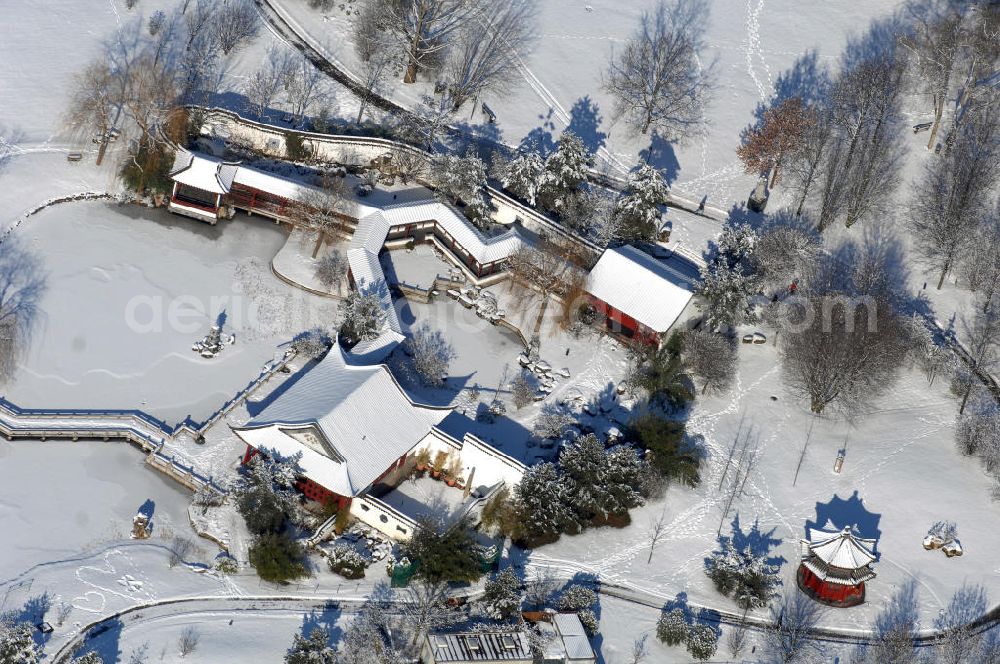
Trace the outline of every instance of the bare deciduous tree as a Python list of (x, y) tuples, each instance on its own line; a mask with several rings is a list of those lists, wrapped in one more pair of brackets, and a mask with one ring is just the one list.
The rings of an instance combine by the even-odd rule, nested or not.
[(582, 262), (578, 249), (572, 241), (558, 236), (530, 245), (522, 245), (508, 258), (508, 267), (511, 275), (510, 288), (520, 288), (525, 296), (524, 302), (537, 298), (541, 303), (532, 331), (532, 336), (538, 335), (551, 296), (565, 294), (574, 284), (574, 275), (580, 270), (579, 266)]
[(175, 536), (171, 542), (169, 550), (168, 567), (172, 568), (181, 563), (187, 558), (194, 549), (195, 546), (193, 541), (187, 538), (180, 536)]
[(258, 33), (260, 26), (260, 19), (252, 0), (226, 0), (218, 10), (218, 14), (216, 19), (218, 26), (217, 32), (219, 45), (223, 53), (227, 55), (243, 43), (253, 39)]
[(649, 651), (647, 645), (648, 634), (644, 634), (643, 636), (633, 641), (632, 648), (630, 653), (629, 664), (641, 664), (646, 660), (649, 655)]
[(833, 403), (847, 416), (862, 411), (871, 400), (885, 391), (891, 385), (907, 349), (904, 326), (888, 298), (876, 295), (854, 297), (842, 292), (830, 292), (820, 295), (814, 294), (805, 298), (796, 314), (797, 322), (782, 335), (783, 368), (786, 382), (792, 390), (810, 401), (810, 409), (817, 414)]
[(964, 379), (959, 381), (961, 385), (960, 392), (962, 398), (959, 413), (963, 413), (975, 386), (979, 381), (978, 373), (992, 371), (1000, 361), (1000, 311), (997, 306), (989, 305), (976, 312), (971, 321), (965, 321), (964, 339), (962, 341), (966, 352), (964, 356), (965, 364), (959, 366), (965, 373)]
[(689, 373), (701, 379), (703, 383), (702, 388), (703, 393), (710, 389), (714, 391), (723, 391), (731, 384), (737, 369), (737, 355), (735, 345), (725, 336), (703, 329), (685, 332), (682, 356)]
[(431, 67), (440, 60), (454, 34), (481, 12), (486, 9), (487, 5), (465, 0), (370, 0), (377, 8), (377, 13), (384, 18), (384, 26), (396, 39), (404, 54), (406, 63), (405, 83), (415, 83), (418, 72)]
[(987, 608), (987, 596), (983, 586), (964, 584), (953, 595), (947, 607), (935, 618), (934, 627), (942, 633), (940, 642), (935, 649), (936, 661), (942, 664), (962, 664), (976, 661), (976, 656), (981, 653), (984, 639), (983, 633), (972, 629), (972, 623), (986, 614)]
[(0, 385), (10, 380), (16, 370), (18, 360), (27, 349), (40, 312), (39, 306), (46, 287), (47, 280), (37, 256), (24, 247), (12, 236), (8, 236), (0, 245)]
[(535, 0), (509, 0), (491, 7), (489, 12), (479, 12), (467, 22), (454, 40), (446, 70), (451, 87), (455, 111), (468, 100), (477, 97), (487, 90), (494, 92), (506, 91), (518, 76), (519, 53), (531, 45), (533, 37), (533, 28), (536, 18)]
[(916, 582), (911, 580), (903, 584), (894, 594), (882, 610), (877, 614), (873, 626), (873, 635), (870, 645), (860, 647), (851, 661), (859, 664), (911, 664), (918, 661), (916, 649), (917, 623), (917, 599)]
[(745, 648), (748, 638), (748, 630), (745, 621), (741, 622), (728, 630), (726, 637), (726, 646), (731, 656), (735, 659), (739, 657)]
[(667, 527), (667, 514), (665, 508), (656, 519), (650, 523), (647, 533), (650, 547), (647, 564), (650, 564), (656, 545), (668, 534)]
[(288, 54), (289, 62), (283, 65), (284, 76), (282, 86), (296, 126), (304, 126), (306, 117), (312, 108), (327, 101), (330, 96), (330, 91), (327, 77), (310, 62), (305, 56), (296, 52)]
[(406, 627), (406, 632), (412, 634), (411, 648), (417, 644), (429, 631), (453, 625), (461, 621), (464, 617), (462, 613), (447, 605), (448, 587), (447, 583), (433, 583), (423, 579), (412, 584), (406, 591), (407, 602), (403, 605), (403, 622)]
[(708, 6), (703, 0), (661, 0), (651, 12), (643, 15), (639, 30), (611, 62), (604, 78), (604, 87), (616, 100), (618, 114), (626, 119), (630, 125), (644, 135), (652, 128), (670, 141), (683, 141), (704, 124), (703, 111), (712, 87), (712, 66), (703, 64), (698, 56), (704, 47), (702, 37), (708, 20)]
[(788, 173), (791, 187), (798, 195), (798, 200), (795, 215), (800, 216), (814, 184), (819, 180), (822, 174), (827, 150), (833, 137), (833, 127), (828, 109), (816, 109), (815, 122), (806, 128), (799, 144), (786, 158), (786, 169)]
[(192, 626), (187, 626), (182, 632), (178, 640), (178, 649), (182, 658), (194, 652), (196, 649), (200, 640), (200, 633), (198, 629)]
[(968, 114), (966, 120), (955, 130), (953, 147), (926, 163), (921, 177), (915, 185), (909, 208), (909, 216), (917, 251), (926, 263), (940, 272), (937, 288), (941, 288), (946, 277), (955, 266), (971, 239), (980, 219), (993, 208), (989, 203), (992, 188), (1000, 176), (1000, 94), (993, 103), (983, 105)]
[(752, 258), (756, 273), (764, 284), (775, 289), (787, 289), (795, 279), (801, 279), (814, 272), (820, 247), (819, 239), (813, 234), (794, 226), (776, 225), (761, 230)]
[(962, 273), (969, 288), (982, 299), (984, 312), (993, 303), (1000, 290), (1000, 198), (991, 213), (987, 214), (977, 230), (968, 250), (967, 257), (962, 263)]
[(355, 22), (354, 38), (354, 48), (361, 62), (361, 76), (365, 91), (360, 100), (356, 124), (360, 124), (367, 106), (372, 96), (381, 90), (390, 72), (399, 65), (400, 57), (393, 49), (392, 36), (387, 29), (386, 18), (380, 11), (381, 2), (368, 2), (362, 9)]
[(96, 164), (100, 166), (104, 158), (110, 136), (110, 132), (121, 105), (121, 88), (116, 82), (112, 73), (103, 61), (90, 63), (76, 78), (67, 122), (76, 129), (88, 133), (93, 133), (99, 140), (99, 147)]
[(265, 116), (272, 104), (276, 101), (283, 86), (286, 75), (285, 65), (290, 61), (278, 50), (272, 47), (268, 52), (263, 65), (248, 76), (243, 85), (243, 89), (249, 109), (257, 118), (266, 119)]
[(771, 626), (764, 632), (761, 653), (764, 662), (790, 664), (827, 662), (824, 643), (811, 637), (811, 632), (819, 622), (825, 612), (825, 607), (814, 601), (797, 589), (793, 588), (786, 591), (778, 602), (771, 607)]
[(819, 229), (823, 230), (836, 219), (845, 215), (847, 227), (883, 208), (893, 193), (898, 180), (902, 153), (898, 101), (902, 86), (903, 67), (890, 51), (875, 55), (845, 69), (833, 84), (831, 115), (834, 131), (825, 159), (819, 209)]
[(343, 178), (333, 176), (324, 178), (320, 188), (309, 188), (301, 198), (295, 209), (295, 222), (307, 229), (314, 231), (317, 235), (311, 258), (316, 258), (322, 245), (326, 242), (331, 234), (344, 227), (342, 216), (348, 196), (348, 188)]
[(963, 40), (965, 7), (951, 0), (916, 0), (905, 5), (905, 11), (911, 30), (902, 36), (900, 41), (912, 54), (911, 61), (915, 68), (923, 90), (930, 94), (934, 116), (927, 146), (928, 150), (934, 146), (944, 109), (952, 88), (952, 76), (958, 60)]
[(342, 292), (342, 286), (348, 270), (348, 264), (346, 258), (340, 251), (335, 249), (318, 261), (315, 267), (315, 275), (322, 285), (328, 289), (336, 285), (338, 293)]
[(194, 42), (204, 33), (211, 32), (210, 26), (214, 23), (218, 6), (217, 0), (198, 0), (188, 13), (187, 1), (185, 4), (184, 19), (187, 35), (185, 50), (190, 49)]

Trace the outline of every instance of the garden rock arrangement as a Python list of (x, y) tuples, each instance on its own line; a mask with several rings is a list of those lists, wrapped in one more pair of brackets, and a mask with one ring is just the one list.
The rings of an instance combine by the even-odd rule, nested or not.
[(211, 326), (209, 333), (201, 340), (192, 345), (191, 350), (198, 353), (205, 358), (213, 358), (222, 351), (225, 345), (231, 345), (235, 343), (235, 335), (230, 335), (223, 341), (220, 325)]
[(923, 547), (927, 550), (941, 549), (947, 557), (954, 557), (963, 555), (963, 550), (960, 542), (957, 537), (957, 525), (953, 522), (937, 521), (929, 530), (923, 541)]

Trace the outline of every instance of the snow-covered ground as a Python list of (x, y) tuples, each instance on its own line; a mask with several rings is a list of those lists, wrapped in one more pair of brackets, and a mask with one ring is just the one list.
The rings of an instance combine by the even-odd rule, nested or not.
[[(484, 95), (483, 100), (497, 113), (497, 125), (487, 125), (478, 111), (470, 120), (468, 104), (455, 119), (513, 146), (528, 137), (546, 143), (555, 139), (566, 126), (578, 133), (599, 156), (600, 166), (619, 176), (628, 171), (649, 151), (651, 163), (664, 171), (676, 192), (697, 201), (707, 195), (709, 203), (727, 210), (732, 203), (747, 199), (755, 178), (743, 174), (735, 155), (740, 130), (753, 120), (756, 105), (773, 95), (775, 81), (801, 57), (814, 50), (818, 61), (834, 65), (849, 36), (863, 32), (871, 20), (886, 16), (901, 3), (895, 0), (873, 0), (863, 3), (841, 0), (809, 4), (807, 12), (797, 0), (712, 0), (703, 63), (715, 62), (717, 88), (706, 112), (707, 132), (679, 147), (658, 139), (631, 136), (623, 123), (615, 121), (612, 98), (601, 89), (601, 77), (611, 57), (637, 29), (640, 16), (655, 4), (652, 0), (548, 0), (538, 3), (537, 41), (530, 52), (521, 54), (524, 64), (518, 84), (509, 92)], [(336, 7), (323, 13), (297, 0), (272, 0), (300, 29), (350, 71), (359, 71), (351, 40), (352, 18)], [(413, 108), (432, 88), (432, 83), (403, 84), (394, 80), (389, 96)]]
[[(700, 397), (688, 425), (689, 433), (703, 437), (708, 457), (699, 489), (670, 487), (665, 498), (632, 512), (632, 524), (622, 530), (594, 529), (533, 551), (529, 561), (568, 572), (588, 572), (670, 598), (684, 591), (692, 603), (736, 610), (732, 602), (716, 594), (703, 570), (703, 558), (716, 547), (716, 534), (721, 522), (724, 535), (737, 514), (745, 532), (758, 519), (761, 531), (780, 541), (771, 551), (785, 560), (781, 569), (785, 585), (793, 584), (798, 557), (798, 539), (805, 536), (806, 521), (816, 521), (821, 509), (840, 527), (857, 524), (864, 536), (878, 538), (877, 578), (868, 583), (867, 604), (826, 614), (828, 624), (865, 629), (874, 613), (900, 584), (915, 578), (920, 594), (922, 627), (930, 627), (931, 619), (964, 582), (984, 584), (994, 604), (1000, 600), (1000, 573), (994, 553), (1000, 545), (1000, 533), (990, 525), (1000, 517), (1000, 507), (989, 499), (990, 482), (976, 460), (959, 456), (953, 442), (955, 407), (942, 380), (929, 387), (922, 374), (903, 370), (899, 383), (865, 415), (850, 424), (831, 415), (813, 419), (805, 406), (783, 389), (773, 346), (740, 346), (740, 372), (734, 388), (724, 395)], [(718, 488), (728, 452), (735, 438), (748, 433), (757, 442), (759, 454), (743, 497), (737, 498), (727, 518), (722, 515), (728, 494)], [(936, 520), (956, 520), (965, 555), (954, 559), (922, 548), (921, 539)], [(649, 525), (665, 511), (669, 534), (657, 545), (651, 564), (647, 564)], [(842, 474), (833, 473), (834, 462), (840, 449), (847, 448)], [(836, 495), (848, 502), (829, 505)]]
[[(150, 660), (172, 663), (215, 664), (221, 662), (280, 662), (291, 645), (295, 634), (315, 626), (319, 621), (311, 614), (289, 609), (242, 611), (201, 611), (157, 618), (141, 619), (128, 623), (116, 634), (107, 634), (94, 641), (97, 652), (105, 652), (115, 648), (125, 658), (146, 644)], [(193, 629), (198, 638), (196, 649), (182, 657), (178, 648), (178, 639), (187, 629)], [(348, 620), (338, 614), (338, 620), (325, 620), (321, 623), (335, 636)]]
[[(702, 570), (702, 560), (737, 513), (745, 529), (756, 519), (776, 540), (786, 586), (792, 584), (798, 540), (819, 509), (831, 512), (838, 526), (858, 523), (865, 535), (877, 537), (880, 557), (865, 606), (827, 613), (825, 623), (862, 630), (898, 584), (914, 577), (919, 587), (923, 628), (963, 581), (984, 583), (994, 604), (1000, 601), (998, 506), (989, 500), (989, 482), (975, 461), (958, 455), (952, 442), (955, 407), (942, 380), (931, 386), (917, 373), (904, 371), (900, 382), (864, 416), (849, 424), (832, 416), (815, 419), (784, 391), (774, 347), (741, 345), (740, 380), (728, 394), (699, 397), (688, 430), (703, 437), (709, 456), (699, 489), (670, 488), (665, 498), (633, 512), (632, 524), (621, 530), (595, 529), (531, 552), (528, 564), (568, 573), (587, 572), (670, 599), (683, 591), (695, 603), (732, 610), (732, 603), (714, 592)], [(245, 308), (227, 308), (227, 327), (239, 340), (211, 361), (189, 351), (220, 312), (210, 298), (246, 295), (233, 287), (237, 266), (269, 304), (291, 298), (293, 311), (321, 311), (332, 322), (335, 301), (309, 296), (276, 280), (267, 267), (274, 256), (293, 262), (312, 252), (306, 239), (289, 240), (267, 221), (242, 217), (214, 228), (157, 212), (97, 203), (66, 203), (30, 217), (16, 234), (39, 254), (49, 278), (43, 320), (22, 371), (5, 395), (24, 406), (142, 408), (171, 422), (186, 416), (205, 417), (254, 377), (278, 344), (317, 321), (304, 314), (260, 329)], [(539, 42), (525, 58), (525, 81), (511, 94), (486, 96), (499, 119), (496, 127), (477, 127), (513, 145), (530, 136), (549, 141), (568, 125), (584, 137), (613, 175), (628, 170), (648, 148), (651, 162), (666, 171), (676, 192), (726, 208), (746, 197), (752, 183), (734, 158), (739, 132), (786, 68), (814, 49), (819, 62), (834, 65), (848, 37), (899, 4), (895, 1), (800, 3), (784, 0), (713, 1), (706, 61), (717, 59), (718, 89), (708, 111), (709, 132), (679, 147), (632, 137), (612, 119), (612, 104), (599, 86), (601, 70), (652, 2), (545, 0), (540, 3)], [(169, 570), (159, 534), (185, 531), (188, 495), (143, 465), (141, 455), (121, 443), (0, 443), (0, 576), (5, 608), (16, 607), (47, 590), (75, 608), (53, 643), (77, 625), (139, 602), (178, 596), (267, 592), (250, 576), (227, 581), (180, 566)], [(63, 132), (62, 119), (73, 76), (120, 24), (178, 1), (146, 0), (129, 13), (121, 0), (99, 2), (14, 0), (4, 13), (18, 20), (0, 44), (0, 133), (17, 148), (0, 170), (0, 229), (50, 198), (115, 188), (112, 161), (95, 168), (89, 145)], [(177, 633), (194, 621), (204, 626), (200, 648), (183, 661), (278, 660), (303, 622), (301, 611), (227, 617), (233, 613), (165, 618), (120, 633), (123, 656), (149, 640), (151, 657), (173, 662)], [(449, 299), (430, 305), (408, 304), (406, 324), (428, 321), (443, 331), (456, 350), (451, 387), (479, 382), (488, 401), (506, 366), (516, 372), (518, 344)], [(624, 375), (625, 355), (616, 342), (588, 334), (578, 340), (557, 331), (551, 317), (542, 328), (542, 358), (570, 371), (546, 402), (577, 396), (592, 401)], [(601, 607), (603, 634), (599, 641), (606, 664), (625, 662), (634, 637), (653, 631), (657, 613), (605, 597)], [(325, 21), (301, 0), (275, 0), (349, 69), (357, 64), (348, 39), (349, 23), (336, 7)], [(718, 489), (727, 451), (741, 428), (758, 438), (760, 454), (745, 493), (723, 519), (725, 492)], [(527, 446), (528, 431), (542, 404), (534, 404), (493, 425), (474, 423), (469, 427), (505, 451), (530, 461), (542, 452)], [(139, 334), (128, 325), (126, 310), (135, 297), (177, 302), (197, 312), (183, 319), (189, 326)], [(209, 433), (207, 445), (168, 449), (220, 477), (231, 471), (241, 445), (222, 423)], [(934, 292), (934, 276), (913, 268), (908, 283), (926, 295), (943, 324), (968, 301), (968, 294), (950, 283)], [(266, 28), (254, 43), (236, 54), (227, 67), (222, 87), (233, 91), (279, 39)], [(927, 527), (939, 518), (957, 521), (965, 556), (949, 559), (919, 546)], [(673, 238), (697, 253), (718, 230), (718, 223), (677, 212)], [(138, 544), (124, 540), (134, 513), (148, 499), (154, 502), (154, 541)], [(514, 324), (526, 330), (538, 306), (514, 307), (519, 295), (496, 286)], [(647, 566), (649, 523), (665, 512), (670, 531)], [(683, 649), (667, 649), (650, 640), (651, 662), (688, 661)], [(429, 86), (396, 86), (391, 96), (412, 106)], [(434, 266), (413, 256), (400, 255), (400, 272), (424, 273)], [(338, 90), (330, 111), (350, 118), (357, 103)], [(339, 582), (322, 573), (308, 593), (341, 591)], [(906, 172), (910, 177), (924, 156), (915, 138)], [(909, 97), (906, 117), (919, 118), (926, 109)], [(837, 450), (847, 447), (843, 473), (832, 472)], [(69, 164), (66, 151), (89, 151), (83, 163)], [(831, 228), (829, 246), (853, 233)], [(854, 492), (869, 513), (852, 512)], [(599, 430), (610, 421), (601, 415), (588, 422)], [(353, 589), (383, 577), (377, 569)], [(374, 205), (398, 190), (376, 191)], [(850, 502), (826, 508), (835, 495)]]
[(140, 509), (152, 515), (152, 535), (156, 541), (168, 541), (172, 534), (190, 533), (186, 511), (190, 498), (189, 491), (144, 464), (142, 455), (125, 443), (34, 441), (0, 441), (0, 486), (4, 487), (0, 501), (0, 529), (5, 535), (0, 541), (0, 579), (8, 579), (35, 565), (77, 555), (82, 551), (93, 550), (105, 542), (127, 539), (132, 529), (132, 518)]

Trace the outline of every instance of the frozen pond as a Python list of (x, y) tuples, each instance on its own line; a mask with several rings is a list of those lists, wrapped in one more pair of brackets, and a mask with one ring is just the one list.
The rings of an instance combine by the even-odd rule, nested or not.
[[(285, 232), (267, 220), (242, 216), (214, 227), (161, 211), (97, 202), (62, 204), (42, 212), (17, 229), (16, 237), (36, 254), (48, 283), (40, 304), (42, 314), (27, 357), (6, 396), (20, 406), (56, 408), (140, 408), (172, 424), (189, 415), (201, 421), (256, 376), (265, 362), (273, 357), (277, 346), (308, 326), (316, 298), (282, 283), (270, 273), (269, 261), (285, 240)], [(224, 335), (235, 334), (236, 342), (214, 358), (204, 359), (190, 349), (222, 317)]]
[(4, 441), (0, 438), (0, 533), (0, 581), (8, 579), (35, 565), (78, 555), (107, 541), (128, 538), (133, 517), (143, 504), (153, 512), (153, 538), (165, 537), (172, 533), (190, 533), (186, 511), (191, 495), (178, 484), (146, 466), (143, 454), (123, 442)]

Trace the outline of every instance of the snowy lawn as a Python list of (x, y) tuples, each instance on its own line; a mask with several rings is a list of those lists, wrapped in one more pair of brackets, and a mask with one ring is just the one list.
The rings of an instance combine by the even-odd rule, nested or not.
[[(890, 392), (852, 425), (829, 414), (814, 420), (804, 404), (784, 391), (774, 347), (769, 345), (740, 347), (740, 372), (734, 388), (724, 395), (699, 397), (688, 426), (689, 433), (703, 437), (707, 455), (699, 489), (671, 486), (665, 498), (632, 512), (632, 524), (622, 530), (593, 529), (532, 552), (531, 562), (555, 567), (568, 573), (589, 572), (671, 598), (685, 591), (692, 602), (736, 611), (734, 603), (716, 593), (703, 571), (703, 558), (716, 547), (716, 534), (721, 522), (724, 535), (737, 514), (745, 531), (758, 519), (761, 531), (780, 541), (770, 553), (785, 560), (780, 571), (786, 585), (794, 584), (799, 539), (805, 536), (806, 521), (817, 521), (817, 505), (840, 527), (857, 524), (863, 536), (877, 538), (877, 578), (868, 583), (867, 603), (857, 608), (830, 611), (827, 623), (863, 628), (895, 588), (914, 578), (920, 594), (922, 626), (929, 627), (932, 618), (964, 581), (985, 584), (993, 604), (1000, 600), (1000, 576), (995, 553), (1000, 545), (1000, 533), (992, 526), (1000, 516), (1000, 507), (989, 499), (990, 483), (976, 460), (959, 456), (953, 442), (955, 407), (943, 380), (929, 387), (923, 375), (905, 371)], [(733, 469), (719, 491), (723, 469), (734, 439), (747, 433), (758, 444), (758, 456), (743, 496), (736, 499), (727, 517), (722, 517)], [(920, 541), (936, 520), (956, 520), (965, 556), (947, 559), (940, 551), (924, 551)], [(651, 564), (647, 564), (650, 524), (665, 511), (668, 535), (658, 544)], [(832, 472), (837, 451), (847, 447), (842, 474)], [(813, 430), (803, 457), (802, 450), (811, 426)], [(836, 495), (848, 503), (830, 503)], [(794, 474), (802, 456), (797, 482)]]
[(35, 565), (62, 559), (95, 549), (105, 542), (127, 539), (131, 531), (133, 517), (141, 508), (152, 513), (154, 539), (165, 543), (175, 533), (193, 537), (186, 514), (190, 493), (172, 480), (145, 465), (143, 453), (125, 443), (6, 441), (0, 440), (0, 484), (4, 492), (0, 500), (0, 530), (5, 534), (0, 540), (0, 580), (9, 579)]
[[(752, 121), (756, 105), (772, 95), (776, 79), (800, 57), (815, 49), (818, 62), (834, 65), (849, 36), (863, 32), (871, 20), (886, 16), (901, 3), (891, 0), (860, 3), (843, 0), (809, 4), (807, 12), (796, 0), (712, 0), (703, 63), (716, 62), (717, 88), (706, 111), (707, 132), (680, 147), (649, 136), (632, 137), (624, 124), (613, 120), (613, 100), (602, 90), (601, 79), (610, 58), (637, 29), (640, 15), (655, 4), (650, 0), (624, 3), (619, 0), (548, 0), (538, 3), (537, 41), (530, 53), (521, 53), (524, 64), (517, 87), (510, 92), (485, 94), (482, 99), (497, 113), (497, 125), (488, 125), (483, 116), (466, 105), (456, 116), (455, 122), (470, 124), (483, 134), (515, 146), (527, 137), (546, 145), (569, 126), (593, 149), (599, 149), (599, 165), (619, 176), (633, 167), (647, 150), (652, 164), (664, 171), (676, 192), (696, 200), (708, 195), (708, 202), (727, 210), (732, 203), (746, 200), (755, 178), (745, 175), (734, 154), (741, 129)], [(352, 44), (353, 17), (335, 8), (324, 13), (296, 0), (279, 0), (283, 11), (328, 53), (350, 71), (361, 71)], [(414, 109), (434, 85), (427, 81), (408, 86), (393, 80), (390, 96)]]
[[(306, 626), (310, 629), (315, 625), (308, 614), (289, 609), (247, 611), (202, 611), (130, 622), (118, 632), (95, 641), (98, 652), (116, 650), (124, 659), (147, 644), (149, 659), (168, 663), (200, 664), (214, 664), (220, 662), (281, 662), (295, 635)], [(178, 640), (186, 629), (194, 629), (198, 636), (197, 647), (184, 657), (179, 654)], [(335, 633), (339, 633), (341, 627), (334, 625)]]
[[(242, 216), (214, 227), (160, 211), (98, 202), (65, 204), (40, 212), (15, 232), (41, 259), (40, 269), (47, 274), (47, 288), (41, 301), (42, 319), (15, 382), (5, 395), (23, 407), (140, 408), (172, 424), (188, 416), (202, 420), (257, 376), (263, 364), (274, 356), (276, 347), (310, 325), (310, 304), (321, 299), (282, 283), (269, 272), (268, 263), (286, 239), (283, 231), (267, 220)], [(208, 360), (191, 351), (191, 345), (204, 337), (221, 316), (225, 318), (224, 334), (236, 334), (236, 343)], [(234, 274), (238, 268), (250, 276), (237, 283)], [(281, 308), (269, 306), (278, 298)]]

